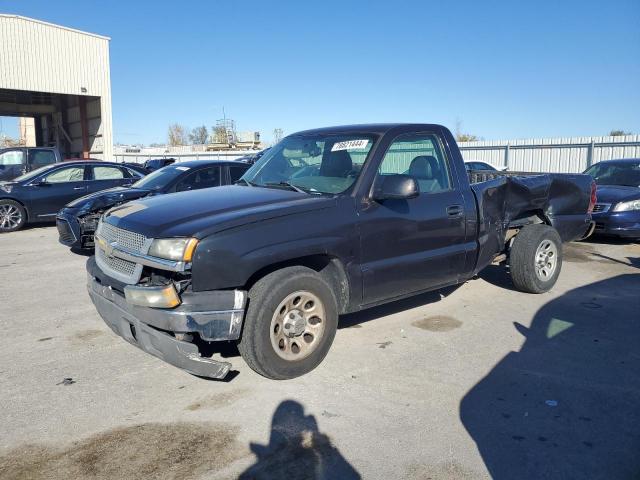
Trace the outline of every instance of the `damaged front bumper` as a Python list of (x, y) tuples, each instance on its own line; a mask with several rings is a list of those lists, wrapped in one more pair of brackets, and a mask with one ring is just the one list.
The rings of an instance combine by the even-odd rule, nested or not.
[(60, 243), (71, 248), (82, 249), (89, 249), (94, 247), (94, 235), (97, 224), (99, 218), (99, 214), (91, 214), (80, 217), (76, 214), (74, 209), (65, 207), (56, 215), (56, 225), (58, 230)]
[(205, 341), (220, 341), (237, 340), (240, 335), (246, 301), (246, 292), (237, 290), (194, 293), (185, 293), (181, 295), (182, 303), (177, 307), (169, 309), (135, 306), (128, 302), (116, 282), (111, 282), (95, 265), (95, 261), (92, 257), (87, 264), (88, 278), (88, 291), (94, 305), (105, 322), (115, 333), (142, 350), (192, 374), (213, 379), (225, 378), (232, 364), (201, 356), (198, 345), (191, 341), (196, 334)]

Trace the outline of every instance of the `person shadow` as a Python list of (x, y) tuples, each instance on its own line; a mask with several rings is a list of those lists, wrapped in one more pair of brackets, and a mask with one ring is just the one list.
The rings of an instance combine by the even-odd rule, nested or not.
[(329, 437), (319, 431), (317, 421), (313, 415), (305, 415), (303, 406), (295, 400), (286, 400), (281, 402), (273, 414), (270, 437), (268, 445), (251, 443), (250, 447), (256, 458), (256, 462), (239, 475), (240, 480), (264, 479), (311, 480), (338, 479), (353, 480), (362, 478), (358, 472), (353, 468), (332, 443)]
[(461, 399), (459, 415), (462, 423), (475, 442), (491, 477), (498, 480), (536, 478), (640, 479), (640, 273), (620, 275), (572, 290), (544, 305), (535, 315), (529, 328), (514, 322), (514, 327), (526, 339), (519, 352), (510, 352)]

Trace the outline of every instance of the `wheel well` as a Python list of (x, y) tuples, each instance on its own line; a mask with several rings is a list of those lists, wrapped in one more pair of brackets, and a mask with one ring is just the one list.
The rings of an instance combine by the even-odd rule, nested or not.
[(14, 198), (6, 197), (0, 197), (0, 201), (3, 200), (10, 200), (15, 202), (21, 205), (25, 211), (26, 215), (26, 220), (28, 221), (30, 216), (29, 211), (26, 205), (22, 202)]
[(511, 220), (509, 224), (509, 228), (518, 228), (526, 225), (533, 224), (541, 224), (551, 225), (550, 220), (546, 216), (543, 211), (539, 210), (524, 212), (523, 214), (515, 219)]
[(303, 266), (311, 269), (319, 273), (324, 280), (328, 282), (336, 296), (339, 312), (344, 313), (349, 305), (350, 291), (348, 278), (344, 267), (340, 259), (329, 255), (319, 254), (295, 258), (272, 264), (262, 268), (253, 274), (252, 274), (244, 286), (247, 291), (259, 280), (265, 276), (277, 270), (288, 267), (295, 266)]

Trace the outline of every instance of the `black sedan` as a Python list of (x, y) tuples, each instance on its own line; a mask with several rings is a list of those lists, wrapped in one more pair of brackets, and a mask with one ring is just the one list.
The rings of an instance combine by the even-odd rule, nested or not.
[(69, 202), (81, 196), (116, 186), (131, 184), (144, 176), (138, 172), (116, 163), (84, 160), (63, 162), (45, 166), (21, 176), (9, 182), (0, 182), (0, 233), (18, 230), (29, 223), (53, 221), (59, 209)]
[(234, 161), (213, 161), (198, 160), (176, 163), (159, 169), (130, 186), (115, 188), (87, 195), (68, 204), (58, 213), (57, 222), (60, 243), (75, 249), (93, 248), (93, 236), (99, 219), (103, 212), (112, 207), (126, 202), (148, 196), (167, 194), (176, 192), (214, 187), (231, 184), (238, 180), (251, 165)]
[(156, 159), (149, 159), (143, 164), (143, 168), (149, 173), (150, 173), (164, 167), (175, 163), (177, 159), (173, 158), (160, 158)]
[(591, 175), (597, 184), (597, 201), (592, 214), (592, 218), (595, 222), (595, 233), (630, 238), (640, 238), (640, 159), (623, 159), (599, 162), (587, 169), (584, 173)]

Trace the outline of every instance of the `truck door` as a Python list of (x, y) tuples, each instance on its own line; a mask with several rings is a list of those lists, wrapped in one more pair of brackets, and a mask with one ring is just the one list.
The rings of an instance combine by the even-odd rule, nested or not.
[(461, 191), (437, 133), (405, 133), (395, 138), (385, 153), (378, 167), (374, 185), (388, 175), (406, 174), (415, 177), (421, 193), (413, 199), (392, 199), (381, 201), (365, 200), (360, 211), (361, 259), (364, 304), (373, 303), (455, 282), (465, 263), (465, 240), (466, 236), (464, 202)]
[(26, 157), (24, 148), (13, 148), (11, 149), (7, 149), (0, 153), (0, 181), (9, 181), (25, 173), (26, 173)]

